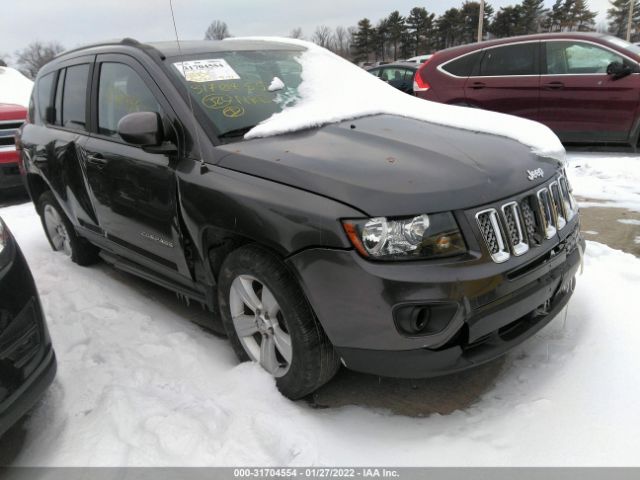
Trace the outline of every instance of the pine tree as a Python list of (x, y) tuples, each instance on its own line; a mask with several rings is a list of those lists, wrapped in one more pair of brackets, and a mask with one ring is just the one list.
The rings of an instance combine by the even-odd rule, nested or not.
[(386, 20), (387, 24), (388, 36), (390, 42), (393, 47), (393, 59), (397, 61), (399, 48), (403, 35), (406, 30), (405, 19), (397, 10), (392, 12)]
[[(465, 1), (460, 9), (461, 29), (461, 43), (471, 43), (477, 40), (477, 33), (480, 9), (480, 3), (475, 1)], [(490, 25), (490, 20), (493, 13), (493, 8), (487, 3), (485, 3), (484, 12), (484, 25)]]
[(573, 4), (569, 12), (567, 23), (569, 31), (593, 31), (595, 26), (595, 19), (597, 12), (590, 11), (585, 0), (574, 0)]
[(386, 55), (387, 45), (389, 37), (389, 31), (388, 22), (386, 18), (379, 21), (374, 30), (373, 38), (375, 58), (385, 62)]
[[(626, 38), (627, 26), (630, 0), (611, 0), (610, 2), (611, 8), (607, 9), (608, 31), (611, 33), (621, 38)], [(640, 21), (640, 0), (635, 0), (631, 33), (632, 40), (637, 40), (638, 36), (638, 30), (637, 26)]]
[(523, 10), (521, 5), (512, 6), (502, 7), (496, 14), (488, 30), (497, 37), (508, 37), (518, 35), (523, 33), (522, 29), (523, 19)]
[(446, 48), (460, 44), (461, 24), (462, 26), (461, 12), (456, 8), (450, 8), (443, 13), (436, 21), (436, 26), (438, 34), (438, 48), (441, 49)]
[(409, 35), (411, 54), (406, 56), (419, 55), (429, 53), (432, 49), (432, 38), (434, 27), (435, 14), (429, 14), (425, 8), (420, 7), (416, 7), (411, 10), (409, 15), (406, 20), (406, 23)]
[(544, 8), (544, 0), (523, 0), (521, 5), (515, 6), (520, 8), (520, 14), (518, 22), (518, 29), (519, 34), (526, 34), (537, 33), (539, 30), (541, 21), (547, 9)]
[(365, 61), (369, 59), (369, 54), (375, 50), (374, 43), (375, 32), (369, 19), (365, 18), (358, 22), (358, 26), (357, 31), (353, 34), (354, 39), (355, 59), (357, 61)]

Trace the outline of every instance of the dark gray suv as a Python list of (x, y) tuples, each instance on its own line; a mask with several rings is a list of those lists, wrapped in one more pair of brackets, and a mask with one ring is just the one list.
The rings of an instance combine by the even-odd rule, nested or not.
[(244, 133), (282, 109), (280, 84), (294, 90), (303, 82), (299, 57), (306, 48), (282, 42), (254, 40), (144, 44), (128, 40), (82, 48), (59, 56), (39, 72), (27, 123), (18, 137), (28, 188), (52, 246), (82, 266), (101, 259), (203, 304), (211, 311), (212, 326), (221, 321), (240, 360), (255, 360), (276, 378), (278, 387), (289, 398), (300, 398), (332, 378), (341, 364), (358, 371), (394, 377), (425, 377), (458, 371), (496, 358), (538, 331), (563, 308), (571, 296), (582, 247), (577, 210), (561, 162), (536, 154), (514, 139), (433, 124), (392, 115), (374, 115), (265, 138), (245, 140)]

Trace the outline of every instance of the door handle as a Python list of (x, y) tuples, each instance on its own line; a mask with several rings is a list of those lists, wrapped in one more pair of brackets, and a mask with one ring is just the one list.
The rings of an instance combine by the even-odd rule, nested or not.
[(556, 81), (558, 82), (550, 82), (544, 85), (544, 89), (549, 90), (559, 90), (564, 88), (564, 84), (562, 82)]
[(87, 157), (87, 162), (92, 164), (96, 166), (98, 168), (104, 168), (108, 162), (108, 160), (104, 158), (101, 154), (97, 153), (95, 154), (88, 154)]
[(481, 82), (473, 82), (470, 87), (472, 89), (476, 90), (483, 89), (486, 85), (485, 83)]

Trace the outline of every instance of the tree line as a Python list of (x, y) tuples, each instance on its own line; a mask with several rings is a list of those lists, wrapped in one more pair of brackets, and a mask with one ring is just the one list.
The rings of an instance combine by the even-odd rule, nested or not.
[[(325, 25), (319, 25), (307, 39), (355, 62), (374, 61), (391, 61), (429, 53), (446, 48), (476, 41), (480, 9), (480, 2), (472, 0), (466, 0), (457, 8), (450, 8), (439, 16), (423, 7), (414, 7), (405, 15), (396, 10), (376, 22), (364, 17), (355, 26), (331, 28)], [(594, 31), (597, 12), (590, 9), (587, 0), (556, 0), (550, 9), (544, 6), (544, 0), (521, 0), (521, 2), (495, 10), (491, 5), (485, 2), (484, 15), (484, 39), (499, 38), (546, 32)], [(626, 37), (627, 21), (630, 1), (635, 1), (631, 37), (632, 42), (640, 39), (640, 0), (610, 0), (610, 7), (607, 11), (608, 32), (622, 38)], [(225, 22), (214, 21), (206, 32), (205, 39), (221, 39), (231, 35)], [(288, 37), (306, 39), (300, 27), (292, 29)]]
[[(376, 22), (364, 17), (355, 26), (331, 28), (325, 25), (317, 26), (308, 39), (344, 57), (357, 62), (370, 61), (390, 61), (433, 52), (441, 49), (476, 41), (480, 7), (479, 1), (466, 0), (457, 8), (450, 8), (439, 16), (423, 7), (414, 7), (405, 15), (396, 10)], [(586, 0), (556, 0), (550, 8), (544, 8), (544, 0), (521, 0), (521, 2), (495, 10), (490, 4), (486, 3), (484, 12), (485, 38), (499, 38), (543, 32), (594, 31), (597, 12), (590, 10)], [(41, 67), (64, 49), (60, 43), (35, 41), (12, 56), (0, 53), (0, 65), (13, 63), (26, 76), (33, 79)], [(607, 11), (607, 32), (626, 39), (630, 1), (634, 1), (634, 12), (631, 24), (630, 37), (632, 41), (640, 41), (640, 0), (610, 0), (610, 7)], [(216, 40), (232, 36), (225, 21), (214, 20), (205, 31), (205, 39)], [(302, 28), (294, 28), (288, 35), (293, 38), (306, 39)]]
[[(391, 12), (388, 17), (381, 19), (374, 25), (369, 19), (365, 18), (359, 21), (351, 39), (351, 48), (349, 52), (353, 61), (376, 61), (395, 60), (421, 54), (431, 53), (437, 50), (476, 41), (480, 12), (480, 2), (467, 0), (458, 8), (450, 8), (439, 16), (429, 12), (423, 7), (415, 7), (405, 17), (398, 11)], [(483, 22), (484, 26), (484, 39), (506, 37), (544, 32), (595, 31), (595, 18), (598, 13), (590, 10), (586, 0), (556, 0), (551, 9), (544, 8), (544, 0), (524, 0), (514, 5), (502, 7), (496, 12), (490, 4), (485, 3)], [(612, 0), (620, 2), (625, 0)]]

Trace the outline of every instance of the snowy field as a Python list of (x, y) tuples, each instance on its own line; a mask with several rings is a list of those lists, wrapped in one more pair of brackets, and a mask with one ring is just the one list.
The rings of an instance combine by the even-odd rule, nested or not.
[[(15, 465), (424, 465), (552, 465), (557, 466), (640, 465), (640, 323), (640, 259), (589, 241), (582, 274), (565, 316), (559, 317), (532, 339), (508, 355), (496, 379), (470, 407), (445, 415), (414, 418), (391, 414), (389, 410), (354, 406), (314, 410), (306, 401), (292, 402), (280, 396), (272, 379), (253, 364), (238, 365), (229, 344), (189, 322), (187, 311), (171, 294), (103, 265), (83, 269), (51, 251), (31, 203), (0, 209), (0, 214), (14, 233), (34, 273), (59, 359), (59, 372), (55, 383), (24, 425), (27, 433)], [(633, 208), (640, 204), (640, 160), (581, 154), (570, 156), (569, 173), (577, 194), (604, 203), (613, 202)]]

